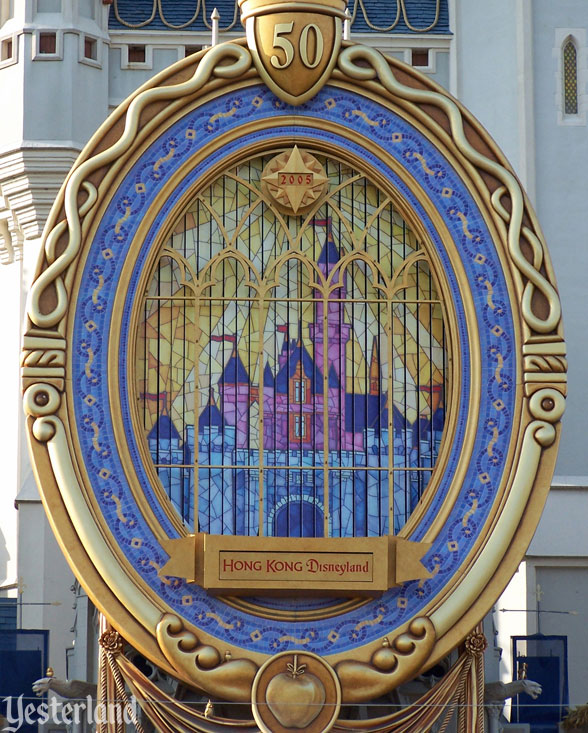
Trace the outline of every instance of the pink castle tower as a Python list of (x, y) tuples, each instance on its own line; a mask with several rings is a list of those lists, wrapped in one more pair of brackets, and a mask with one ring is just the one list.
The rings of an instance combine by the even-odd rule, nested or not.
[(273, 437), (275, 450), (321, 450), (323, 446), (323, 380), (321, 371), (303, 343), (300, 323), (298, 339), (290, 343), (286, 359), (280, 362), (280, 367), (274, 381), (271, 385), (267, 379), (264, 383), (264, 435), (269, 437), (269, 425), (273, 423), (275, 427)]
[[(314, 225), (327, 227), (327, 238), (316, 262), (326, 281), (332, 275), (341, 284), (330, 295), (327, 303), (316, 301), (314, 322), (308, 325), (312, 351), (307, 350), (302, 335), (303, 324), (298, 322), (298, 338), (290, 341), (287, 325), (278, 325), (277, 331), (284, 334), (284, 340), (277, 361), (277, 374), (273, 375), (269, 365), (265, 364), (263, 396), (258, 395), (259, 387), (251, 383), (236, 346), (236, 336), (222, 336), (223, 340), (233, 340), (233, 349), (218, 384), (221, 401), (220, 408), (226, 425), (235, 428), (235, 448), (253, 448), (249, 443), (250, 405), (261, 398), (264, 420), (264, 450), (321, 450), (325, 449), (324, 400), (327, 400), (329, 451), (364, 449), (365, 414), (355, 426), (354, 412), (349, 413), (353, 424), (347, 424), (346, 415), (355, 396), (346, 394), (346, 348), (351, 336), (351, 326), (346, 320), (344, 301), (347, 293), (346, 278), (340, 274), (340, 253), (334, 241), (330, 219), (315, 220)], [(370, 376), (376, 378), (374, 362), (377, 357), (377, 345), (371, 357)]]
[[(317, 261), (318, 266), (326, 281), (335, 269), (334, 284), (342, 280), (340, 288), (336, 289), (330, 294), (327, 306), (327, 357), (329, 432), (329, 450), (345, 450), (363, 446), (363, 434), (356, 435), (345, 431), (346, 421), (346, 346), (350, 338), (351, 327), (345, 320), (344, 300), (347, 294), (345, 274), (343, 278), (339, 267), (340, 253), (335, 245), (330, 218), (323, 220), (315, 220), (315, 226), (327, 226), (327, 238)], [(317, 366), (322, 372), (324, 368), (324, 343), (323, 328), (325, 312), (323, 302), (317, 302), (315, 323), (309, 325), (310, 337), (314, 345), (314, 359)], [(320, 297), (319, 292), (315, 290), (315, 297)]]

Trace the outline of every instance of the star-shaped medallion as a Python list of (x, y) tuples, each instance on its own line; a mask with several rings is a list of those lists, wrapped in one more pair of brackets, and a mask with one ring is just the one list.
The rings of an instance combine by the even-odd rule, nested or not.
[(305, 151), (300, 151), (296, 145), (294, 148), (273, 158), (262, 173), (262, 183), (272, 199), (283, 209), (295, 214), (307, 208), (314, 203), (324, 190), (328, 181), (323, 168), (316, 158)]

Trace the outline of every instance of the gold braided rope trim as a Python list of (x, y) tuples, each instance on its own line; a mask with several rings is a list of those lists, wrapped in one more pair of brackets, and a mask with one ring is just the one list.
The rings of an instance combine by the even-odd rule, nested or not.
[(483, 656), (484, 652), (487, 647), (487, 642), (480, 625), (466, 638), (464, 645), (465, 651), (472, 658), (472, 672), (465, 681), (462, 704), (459, 710), (459, 719), (458, 730), (470, 733), (483, 733), (484, 699), (484, 679)]
[[(181, 30), (193, 24), (198, 19), (202, 5), (202, 20), (207, 29), (211, 30), (212, 26), (208, 19), (208, 15), (205, 0), (196, 0), (196, 8), (191, 19), (181, 24), (176, 25), (168, 21), (165, 16), (162, 4), (162, 0), (152, 0), (152, 10), (149, 18), (139, 23), (132, 23), (124, 19), (121, 15), (118, 6), (118, 0), (114, 0), (113, 4), (116, 20), (122, 25), (131, 29), (138, 29), (143, 28), (153, 22), (157, 12), (161, 21), (166, 27), (172, 30)], [(235, 1), (234, 8), (233, 19), (229, 25), (223, 27), (219, 27), (219, 32), (227, 32), (233, 29), (237, 23), (239, 10), (238, 3)]]
[[(157, 4), (160, 17), (163, 23), (168, 27), (175, 30), (179, 30), (184, 28), (192, 24), (196, 19), (199, 13), (200, 9), (201, 0), (197, 0), (196, 9), (191, 19), (183, 24), (177, 25), (172, 24), (165, 18), (163, 9), (162, 4), (162, 0), (157, 0)], [(203, 7), (203, 19), (206, 20), (206, 13)]]
[[(125, 733), (125, 724), (123, 712), (123, 706), (138, 733), (144, 733), (144, 729), (135, 714), (135, 710), (129, 699), (121, 673), (116, 660), (121, 655), (124, 645), (124, 639), (106, 620), (101, 614), (100, 621), (99, 652), (99, 675), (98, 704), (102, 705), (106, 714), (100, 717), (97, 728), (97, 733)], [(111, 707), (113, 714), (109, 711)]]
[(365, 21), (369, 28), (379, 32), (389, 32), (396, 28), (400, 20), (400, 16), (401, 12), (405, 24), (412, 32), (425, 33), (431, 30), (437, 25), (440, 14), (440, 0), (436, 0), (436, 7), (434, 20), (426, 27), (419, 28), (411, 24), (409, 20), (405, 4), (405, 0), (397, 0), (397, 11), (395, 20), (388, 26), (378, 26), (372, 23), (368, 16), (368, 12), (365, 6), (364, 0), (354, 0), (354, 4), (353, 11), (351, 15), (351, 24), (352, 26), (356, 18), (358, 7), (361, 7), (362, 13)]
[[(345, 48), (341, 53), (338, 60), (339, 69), (350, 78), (363, 81), (378, 79), (386, 90), (407, 101), (419, 104), (432, 104), (444, 112), (449, 122), (453, 141), (459, 150), (470, 163), (495, 177), (504, 186), (490, 199), (494, 210), (507, 224), (507, 245), (515, 266), (528, 281), (523, 285), (522, 312), (524, 320), (531, 329), (541, 334), (553, 332), (559, 324), (561, 317), (561, 306), (556, 290), (540, 271), (544, 261), (544, 244), (540, 237), (522, 226), (525, 207), (523, 192), (515, 176), (502, 165), (474, 149), (467, 139), (461, 110), (453, 100), (439, 92), (415, 89), (400, 83), (384, 57), (378, 52), (368, 47), (356, 45)], [(548, 306), (548, 314), (544, 319), (533, 311), (533, 297), (537, 289), (544, 296)], [(520, 245), (522, 235), (533, 247), (533, 264), (525, 258)], [(505, 191), (510, 196), (512, 210), (510, 215), (499, 202)], [(368, 62), (369, 67), (358, 65), (358, 61)]]
[[(232, 43), (227, 43), (210, 50), (201, 60), (190, 79), (183, 83), (146, 90), (137, 95), (130, 104), (127, 112), (123, 134), (113, 145), (84, 162), (73, 171), (66, 185), (64, 202), (66, 219), (55, 226), (46, 236), (44, 250), (48, 266), (37, 278), (29, 292), (28, 314), (34, 325), (44, 328), (54, 327), (64, 318), (68, 304), (67, 294), (62, 275), (77, 257), (81, 244), (81, 220), (95, 205), (97, 198), (97, 190), (87, 179), (94, 171), (113, 162), (125, 153), (133, 144), (138, 131), (141, 113), (147, 106), (156, 102), (171, 101), (197, 92), (214, 76), (225, 79), (238, 78), (251, 67), (251, 57), (247, 49)], [(41, 311), (40, 304), (43, 294), (51, 284), (55, 286), (56, 304), (47, 314)], [(68, 241), (62, 253), (56, 258), (56, 245), (67, 229)], [(78, 207), (78, 197), (82, 189), (86, 191), (87, 197), (82, 206)], [(221, 62), (231, 58), (234, 62), (221, 65)]]
[(120, 24), (125, 26), (129, 28), (136, 29), (144, 27), (153, 21), (155, 17), (156, 12), (157, 8), (157, 0), (153, 0), (152, 11), (151, 15), (148, 20), (142, 22), (137, 24), (133, 24), (122, 19), (119, 13), (117, 0), (114, 0), (114, 10), (115, 16), (117, 20)]
[[(427, 33), (436, 27), (439, 21), (441, 0), (436, 0), (434, 20), (427, 26), (421, 27), (414, 26), (409, 19), (405, 0), (397, 0), (396, 11), (396, 16), (393, 22), (387, 26), (378, 26), (370, 20), (364, 0), (355, 0), (351, 14), (351, 26), (355, 22), (358, 10), (360, 7), (366, 25), (371, 29), (378, 32), (390, 32), (398, 26), (401, 16), (408, 29), (416, 33)], [(196, 8), (190, 20), (178, 25), (173, 24), (166, 19), (163, 8), (162, 0), (153, 0), (151, 15), (148, 19), (139, 23), (132, 23), (122, 18), (118, 6), (118, 0), (114, 0), (114, 11), (116, 19), (121, 25), (133, 29), (143, 28), (153, 22), (157, 11), (163, 24), (172, 30), (181, 30), (193, 24), (197, 20), (202, 4), (202, 21), (209, 31), (212, 27), (208, 17), (205, 0), (196, 0)], [(227, 26), (218, 28), (220, 32), (227, 32), (233, 29), (238, 21), (239, 3), (235, 2), (232, 22)]]
[(361, 7), (362, 13), (366, 23), (370, 27), (377, 31), (388, 32), (392, 30), (396, 27), (400, 20), (401, 6), (400, 0), (397, 3), (397, 10), (395, 19), (389, 26), (383, 27), (378, 27), (371, 24), (368, 18), (366, 9), (363, 0), (354, 0), (353, 9), (351, 13), (351, 18), (350, 22), (352, 27), (356, 19), (358, 8)]
[(485, 681), (483, 660), (479, 660), (476, 667), (476, 683), (477, 685), (476, 689), (477, 695), (476, 702), (478, 718), (477, 723), (480, 731), (484, 731), (484, 687)]
[[(100, 646), (99, 657), (99, 685), (98, 704), (105, 705), (108, 698), (108, 665), (106, 657), (106, 652), (104, 648)], [(107, 733), (106, 724), (105, 722), (99, 722), (97, 726), (97, 733)]]
[(136, 729), (137, 733), (144, 733), (144, 730), (141, 724), (135, 716), (135, 712), (127, 694), (121, 672), (116, 660), (116, 656), (106, 651), (108, 661), (115, 683), (118, 698), (122, 701)]
[[(405, 0), (399, 0), (402, 7), (403, 17), (405, 23), (409, 29), (415, 32), (427, 32), (433, 29), (437, 24), (439, 19), (440, 11), (440, 0), (436, 0), (436, 6), (435, 17), (432, 23), (428, 26), (421, 28), (412, 25), (409, 20), (405, 5)], [(367, 23), (367, 17), (366, 20)]]
[(458, 687), (454, 698), (448, 706), (438, 733), (445, 733), (446, 730), (454, 715), (456, 709), (459, 705), (458, 712), (458, 716), (460, 723), (459, 730), (463, 732), (463, 704), (465, 697), (464, 693), (468, 675), (472, 665), (472, 657), (466, 658), (466, 662), (464, 666), (464, 671), (458, 683)]

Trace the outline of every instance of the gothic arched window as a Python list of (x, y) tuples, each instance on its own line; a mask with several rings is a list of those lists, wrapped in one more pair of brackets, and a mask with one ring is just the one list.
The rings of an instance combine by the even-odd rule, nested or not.
[(573, 39), (569, 38), (565, 42), (563, 48), (563, 98), (564, 114), (569, 115), (573, 115), (578, 114), (578, 81), (577, 58), (577, 50)]

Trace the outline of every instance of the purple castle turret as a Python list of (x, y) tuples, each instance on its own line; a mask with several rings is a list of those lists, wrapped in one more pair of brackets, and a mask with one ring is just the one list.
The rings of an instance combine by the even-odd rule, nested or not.
[[(327, 238), (317, 262), (318, 266), (326, 281), (331, 277), (331, 285), (342, 284), (329, 294), (329, 301), (326, 306), (322, 301), (317, 302), (315, 323), (309, 325), (310, 337), (314, 345), (315, 360), (320, 370), (326, 370), (328, 376), (329, 450), (353, 449), (356, 443), (361, 448), (364, 436), (360, 433), (355, 441), (353, 434), (346, 430), (346, 403), (345, 394), (347, 385), (346, 364), (346, 346), (350, 338), (351, 326), (346, 322), (344, 303), (347, 293), (346, 278), (339, 265), (340, 254), (333, 237), (331, 219), (326, 219), (323, 224), (327, 227)], [(324, 359), (325, 355), (325, 342), (324, 335), (326, 319), (326, 368)], [(315, 297), (321, 297), (320, 293), (315, 290)], [(324, 221), (315, 221), (316, 226)]]

